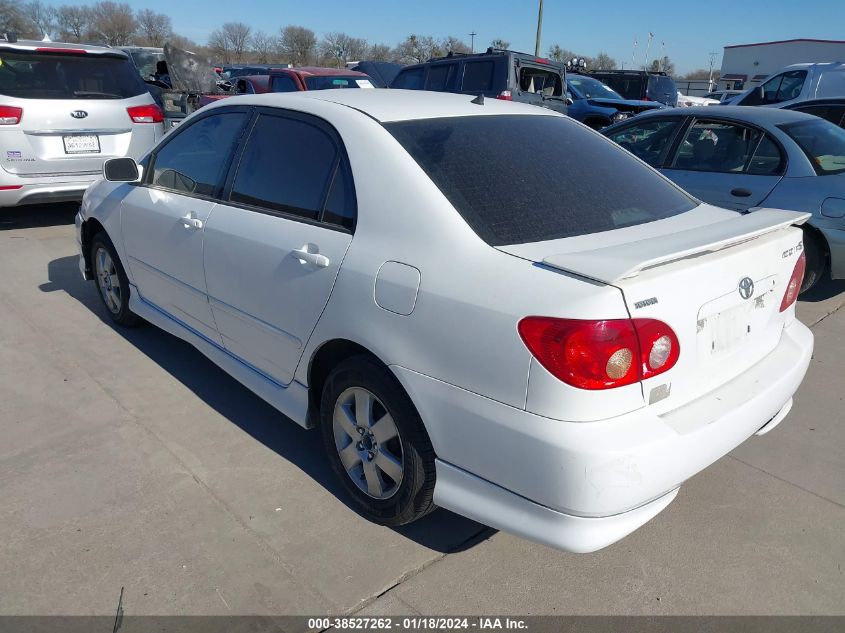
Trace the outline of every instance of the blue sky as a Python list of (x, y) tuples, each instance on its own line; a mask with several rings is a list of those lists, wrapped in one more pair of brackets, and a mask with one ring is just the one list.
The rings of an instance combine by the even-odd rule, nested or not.
[[(642, 64), (649, 31), (655, 34), (649, 58), (660, 53), (661, 41), (680, 73), (707, 66), (709, 51), (718, 51), (717, 68), (720, 64), (723, 45), (796, 38), (845, 39), (845, 17), (840, 0), (805, 0), (798, 6), (785, 0), (710, 0), (703, 2), (631, 0), (545, 0), (542, 51), (555, 43), (585, 55), (593, 55), (602, 50), (629, 66), (635, 36), (639, 41), (636, 62)], [(538, 0), (393, 0), (318, 0), (314, 1), (264, 0), (146, 0), (129, 2), (135, 8), (149, 8), (172, 16), (174, 30), (203, 44), (211, 31), (226, 21), (243, 21), (254, 28), (274, 33), (283, 25), (294, 24), (305, 26), (317, 32), (342, 31), (369, 40), (393, 45), (411, 33), (439, 36), (453, 35), (469, 41), (468, 32), (476, 31), (476, 50), (498, 36), (511, 42), (512, 48), (533, 52)], [(50, 4), (63, 4), (62, 0), (51, 0)]]

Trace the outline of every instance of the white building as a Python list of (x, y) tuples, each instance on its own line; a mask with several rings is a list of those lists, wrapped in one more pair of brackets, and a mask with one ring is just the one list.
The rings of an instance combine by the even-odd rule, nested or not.
[(797, 63), (838, 62), (845, 62), (845, 41), (810, 39), (794, 39), (780, 41), (724, 46), (719, 87), (726, 89), (743, 89), (760, 84), (763, 79), (789, 65)]

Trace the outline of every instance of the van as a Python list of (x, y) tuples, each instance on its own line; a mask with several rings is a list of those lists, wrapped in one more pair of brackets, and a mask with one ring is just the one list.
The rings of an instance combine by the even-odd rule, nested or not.
[(760, 85), (749, 89), (730, 101), (731, 105), (762, 106), (774, 106), (781, 107), (791, 104), (814, 99), (845, 96), (845, 62), (830, 62), (828, 63), (803, 63), (790, 65), (768, 78)]

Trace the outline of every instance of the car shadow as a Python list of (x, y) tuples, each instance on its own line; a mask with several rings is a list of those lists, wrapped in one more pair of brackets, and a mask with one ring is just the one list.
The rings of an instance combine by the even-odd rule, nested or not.
[[(219, 368), (191, 345), (149, 324), (136, 328), (125, 328), (114, 325), (100, 301), (94, 284), (83, 280), (79, 272), (77, 256), (70, 256), (52, 260), (48, 265), (48, 282), (38, 288), (44, 292), (63, 291), (90, 310), (102, 321), (179, 381), (220, 414), (261, 443), (298, 467), (351, 509), (355, 510), (328, 465), (319, 434), (316, 430), (308, 431), (283, 415)], [(438, 510), (410, 525), (392, 529), (398, 533), (428, 548), (445, 553), (466, 550), (496, 532), (492, 529), (443, 509)]]
[(18, 207), (0, 208), (0, 231), (65, 225), (74, 223), (75, 216), (79, 208), (79, 203), (59, 203), (32, 205), (27, 205)]
[(831, 280), (828, 270), (820, 281), (810, 290), (800, 295), (799, 300), (812, 303), (824, 301), (842, 293), (845, 289), (845, 280)]

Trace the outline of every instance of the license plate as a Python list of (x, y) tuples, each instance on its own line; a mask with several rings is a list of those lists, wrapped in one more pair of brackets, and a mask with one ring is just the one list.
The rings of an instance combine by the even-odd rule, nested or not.
[(94, 135), (71, 135), (67, 136), (63, 136), (64, 148), (66, 154), (73, 154), (96, 153), (100, 153), (100, 145), (98, 136)]
[(711, 354), (719, 354), (737, 347), (751, 334), (751, 314), (753, 302), (749, 301), (732, 308), (721, 311), (706, 318), (704, 322), (703, 332), (700, 333)]

